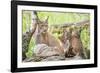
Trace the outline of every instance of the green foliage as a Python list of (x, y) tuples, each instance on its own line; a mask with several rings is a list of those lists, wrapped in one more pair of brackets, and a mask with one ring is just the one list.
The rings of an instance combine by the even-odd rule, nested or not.
[(38, 17), (42, 20), (45, 20), (49, 15), (49, 22), (48, 20), (49, 25), (53, 25), (56, 24), (60, 25), (66, 23), (72, 23), (79, 22), (80, 21), (89, 19), (89, 14), (81, 13), (70, 13), (72, 12), (67, 13), (55, 12), (36, 12), (38, 13)]
[(22, 22), (23, 26), (22, 27), (23, 33), (27, 31), (27, 28), (28, 30), (31, 24), (31, 12), (29, 11), (23, 11), (22, 14)]
[(28, 52), (26, 54), (27, 57), (33, 57), (31, 56), (35, 53), (33, 51), (35, 44), (33, 37), (30, 42)]
[(90, 32), (88, 31), (89, 27), (87, 28), (88, 27), (83, 27), (83, 28), (80, 35), (81, 37), (81, 38), (84, 48), (89, 49), (90, 47), (89, 48), (90, 44)]

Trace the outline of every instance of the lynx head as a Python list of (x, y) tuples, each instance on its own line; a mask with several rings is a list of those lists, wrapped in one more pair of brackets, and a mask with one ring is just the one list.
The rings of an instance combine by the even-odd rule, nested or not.
[(37, 21), (38, 27), (38, 31), (42, 33), (46, 33), (48, 30), (48, 16), (47, 19), (44, 21), (42, 21), (38, 19)]
[(80, 33), (79, 30), (73, 30), (72, 32), (72, 36), (79, 38), (80, 37)]

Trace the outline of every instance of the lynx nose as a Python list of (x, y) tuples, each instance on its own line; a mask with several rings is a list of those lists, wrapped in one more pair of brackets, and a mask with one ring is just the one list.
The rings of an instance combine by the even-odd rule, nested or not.
[(47, 31), (48, 29), (49, 28), (44, 28), (44, 31)]

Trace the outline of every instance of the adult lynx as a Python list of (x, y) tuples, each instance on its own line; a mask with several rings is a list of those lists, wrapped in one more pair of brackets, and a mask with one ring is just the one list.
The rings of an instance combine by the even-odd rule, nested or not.
[(61, 43), (59, 39), (55, 38), (53, 35), (48, 32), (48, 18), (44, 21), (40, 21), (42, 20), (37, 19), (37, 25), (36, 23), (37, 27), (36, 31), (37, 30), (35, 37), (36, 35), (35, 41), (36, 45), (39, 44), (45, 44), (49, 46), (50, 47), (56, 48), (56, 51), (59, 52), (59, 55), (64, 55), (64, 50)]
[(80, 56), (82, 58), (87, 58), (85, 50), (83, 47), (83, 46), (80, 36), (80, 32), (77, 30), (73, 30), (71, 33), (70, 46), (68, 50), (65, 55), (70, 57), (71, 56)]

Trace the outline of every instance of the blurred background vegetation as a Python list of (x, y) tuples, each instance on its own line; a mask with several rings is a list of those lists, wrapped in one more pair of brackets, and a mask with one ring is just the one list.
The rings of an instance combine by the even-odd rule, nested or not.
[[(79, 25), (76, 26), (72, 25), (70, 25), (66, 27), (60, 27), (67, 23), (71, 24), (72, 23), (77, 23), (85, 20), (89, 20), (90, 18), (90, 14), (86, 13), (79, 13), (65, 12), (67, 13), (59, 12), (41, 12), (37, 11), (37, 16), (38, 16), (40, 20), (45, 20), (49, 15), (48, 23), (49, 27), (49, 31), (57, 38), (59, 38), (62, 34), (63, 28), (66, 29), (66, 28), (75, 29), (81, 29), (81, 31), (80, 35), (83, 45), (83, 46), (87, 51), (88, 49), (88, 54), (90, 50), (90, 33), (89, 28), (90, 30), (89, 26), (81, 25), (77, 26)], [(22, 26), (23, 33), (24, 33), (31, 28), (32, 22), (32, 12), (35, 12), (33, 11), (22, 11), (22, 22), (23, 26), (22, 24), (23, 28)], [(26, 52), (27, 57), (31, 57), (33, 53), (33, 49), (35, 45), (34, 38), (32, 38), (29, 45), (28, 50), (27, 54)]]

